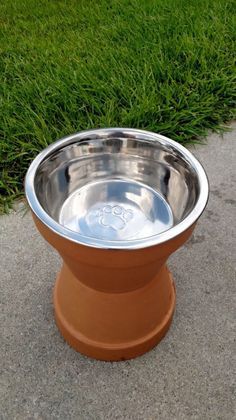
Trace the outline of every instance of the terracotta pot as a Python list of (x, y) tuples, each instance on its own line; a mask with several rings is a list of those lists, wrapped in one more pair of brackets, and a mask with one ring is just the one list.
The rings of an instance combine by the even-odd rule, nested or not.
[(63, 266), (57, 278), (54, 293), (55, 318), (60, 331), (68, 343), (83, 354), (102, 360), (125, 360), (145, 353), (160, 341), (169, 328), (175, 307), (175, 289), (172, 277), (165, 264), (169, 255), (179, 248), (190, 236), (206, 204), (208, 196), (208, 183), (204, 170), (196, 159), (184, 148), (171, 140), (156, 134), (132, 129), (106, 129), (82, 132), (61, 140), (48, 147), (31, 164), (26, 177), (26, 196), (31, 207), (35, 223), (40, 233), (59, 253), (63, 260)]

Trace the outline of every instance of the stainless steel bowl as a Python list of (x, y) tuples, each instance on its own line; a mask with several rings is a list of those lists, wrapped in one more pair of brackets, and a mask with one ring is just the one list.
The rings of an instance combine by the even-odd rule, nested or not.
[(205, 171), (195, 157), (183, 146), (161, 135), (146, 131), (124, 128), (110, 128), (80, 132), (57, 141), (39, 154), (32, 163), (27, 173), (25, 183), (26, 195), (31, 209), (46, 226), (61, 236), (74, 242), (88, 246), (109, 249), (131, 249), (144, 248), (165, 242), (177, 236), (196, 222), (206, 206), (209, 188)]

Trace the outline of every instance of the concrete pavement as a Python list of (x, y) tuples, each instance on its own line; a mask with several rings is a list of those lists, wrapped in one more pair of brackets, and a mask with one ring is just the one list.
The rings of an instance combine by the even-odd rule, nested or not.
[(233, 130), (222, 137), (215, 134), (209, 136), (205, 145), (199, 145), (190, 148), (204, 165), (210, 180), (211, 192), (209, 202), (191, 240), (171, 258), (169, 264), (176, 282), (177, 294), (177, 308), (172, 326), (166, 337), (155, 349), (141, 357), (130, 361), (115, 363), (100, 362), (89, 359), (72, 350), (64, 341), (54, 324), (52, 301), (52, 289), (56, 274), (60, 266), (60, 259), (37, 232), (29, 214), (24, 217), (18, 212), (13, 212), (9, 215), (0, 217), (0, 261), (1, 341), (0, 418), (4, 420), (58, 419), (65, 420), (75, 419), (84, 420), (122, 419), (141, 420), (211, 420), (236, 420), (235, 382), (236, 378), (235, 314), (236, 304), (236, 169), (236, 123)]

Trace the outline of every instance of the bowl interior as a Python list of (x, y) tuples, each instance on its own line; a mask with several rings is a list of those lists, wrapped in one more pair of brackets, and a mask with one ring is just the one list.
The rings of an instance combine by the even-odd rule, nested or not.
[(199, 178), (196, 170), (187, 157), (172, 144), (166, 144), (162, 142), (127, 137), (123, 138), (118, 136), (95, 139), (74, 140), (70, 143), (54, 151), (44, 158), (37, 168), (34, 180), (35, 193), (40, 204), (48, 215), (61, 225), (84, 236), (114, 241), (140, 239), (161, 233), (178, 224), (188, 216), (195, 206), (199, 196), (200, 186)]

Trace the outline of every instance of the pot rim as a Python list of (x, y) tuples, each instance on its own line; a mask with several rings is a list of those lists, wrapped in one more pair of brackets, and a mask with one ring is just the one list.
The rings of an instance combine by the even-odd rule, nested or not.
[[(27, 200), (32, 211), (40, 221), (55, 233), (64, 238), (75, 243), (89, 247), (107, 249), (120, 249), (125, 250), (140, 249), (161, 244), (175, 238), (192, 226), (199, 218), (206, 207), (209, 195), (209, 182), (205, 171), (200, 163), (190, 151), (180, 144), (160, 134), (144, 130), (128, 128), (102, 128), (82, 131), (62, 138), (56, 141), (47, 147), (40, 153), (36, 157), (32, 162), (26, 174), (25, 181), (25, 192)], [(42, 207), (37, 197), (34, 186), (35, 176), (39, 165), (51, 154), (64, 147), (75, 142), (91, 139), (98, 140), (104, 138), (109, 138), (110, 134), (119, 136), (121, 133), (125, 136), (132, 136), (137, 140), (146, 140), (155, 142), (157, 141), (164, 146), (167, 145), (178, 151), (196, 172), (199, 183), (199, 195), (196, 204), (192, 210), (182, 221), (165, 231), (145, 238), (119, 241), (111, 241), (89, 237), (69, 229), (60, 224), (51, 217)]]

